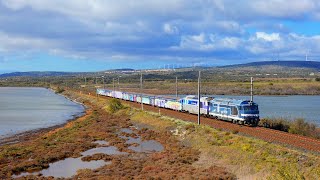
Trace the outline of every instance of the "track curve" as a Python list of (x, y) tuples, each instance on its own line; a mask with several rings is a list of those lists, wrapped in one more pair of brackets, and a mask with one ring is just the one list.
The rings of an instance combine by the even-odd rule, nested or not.
[[(312, 151), (315, 152), (320, 153), (320, 140), (309, 137), (298, 135), (276, 130), (260, 127), (251, 127), (234, 124), (227, 122), (209, 118), (201, 117), (201, 124), (205, 124), (210, 126), (214, 128), (218, 128), (230, 131), (238, 131), (239, 133), (261, 139), (268, 142), (272, 142), (276, 143), (285, 144), (295, 148)], [(197, 123), (197, 117), (196, 115), (184, 113), (167, 109), (160, 108), (160, 114), (175, 118)], [(158, 113), (159, 111), (159, 107), (155, 107), (148, 105), (143, 104), (144, 110), (150, 111)], [(139, 103), (121, 100), (121, 101), (126, 103), (136, 108), (141, 108), (141, 104)], [(106, 98), (112, 99), (109, 97), (103, 97)]]

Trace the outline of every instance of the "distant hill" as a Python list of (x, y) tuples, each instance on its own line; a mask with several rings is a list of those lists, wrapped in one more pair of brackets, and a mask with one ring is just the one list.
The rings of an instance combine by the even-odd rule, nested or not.
[(135, 69), (127, 68), (123, 68), (121, 69), (116, 69), (106, 70), (109, 71), (135, 71)]
[(320, 70), (320, 62), (316, 61), (263, 61), (261, 62), (253, 62), (249, 63), (232, 65), (225, 66), (221, 66), (218, 68), (240, 68), (253, 67), (260, 68), (266, 66), (274, 66), (292, 68), (304, 68)]
[(48, 71), (32, 71), (30, 72), (16, 72), (0, 74), (0, 78), (13, 77), (20, 77), (24, 76), (35, 77), (52, 76), (60, 76), (73, 75), (77, 73), (66, 72), (62, 72)]
[[(165, 75), (162, 74), (158, 76), (154, 75), (149, 75), (150, 77), (160, 79), (165, 78), (169, 78), (170, 74), (184, 79), (195, 78), (198, 76), (196, 70), (202, 70), (211, 71), (214, 73), (225, 73), (230, 74), (230, 71), (239, 73), (244, 72), (252, 72), (257, 73), (264, 72), (268, 73), (270, 72), (283, 73), (305, 74), (309, 74), (314, 71), (320, 71), (320, 62), (316, 61), (262, 61), (260, 62), (254, 62), (242, 64), (238, 64), (225, 66), (218, 66), (209, 68), (207, 67), (201, 67), (187, 68), (179, 69), (179, 71), (168, 71), (168, 74), (163, 77)], [(120, 69), (115, 69), (96, 72), (68, 72), (46, 71), (17, 72), (8, 73), (0, 74), (0, 78), (17, 77), (28, 77), (61, 76), (75, 76), (79, 75), (92, 76), (100, 76), (106, 73), (110, 74), (117, 73), (135, 72), (135, 70), (130, 68), (124, 68)], [(156, 75), (158, 72), (151, 71)], [(296, 73), (300, 71), (302, 73)]]

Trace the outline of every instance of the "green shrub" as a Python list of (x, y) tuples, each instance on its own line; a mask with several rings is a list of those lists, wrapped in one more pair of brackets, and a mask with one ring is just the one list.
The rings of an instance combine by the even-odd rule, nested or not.
[(55, 92), (59, 94), (64, 92), (65, 90), (65, 89), (58, 87), (57, 88)]
[(264, 127), (287, 132), (294, 134), (298, 134), (300, 135), (312, 137), (320, 139), (320, 129), (316, 127), (316, 125), (312, 123), (306, 122), (304, 119), (300, 118), (293, 120), (295, 121), (291, 121), (281, 118), (277, 118), (273, 119), (267, 118), (265, 118), (260, 120), (259, 125)]
[(259, 125), (262, 126), (273, 129), (283, 131), (288, 132), (290, 126), (290, 122), (289, 121), (282, 118), (268, 119), (270, 118), (265, 118), (260, 120)]
[(117, 110), (123, 109), (124, 106), (122, 104), (120, 100), (116, 99), (111, 99), (108, 106), (108, 111), (112, 113), (119, 111)]
[(298, 134), (306, 136), (309, 135), (316, 130), (316, 126), (314, 124), (306, 122), (304, 119), (300, 118), (299, 118), (292, 122), (292, 123), (289, 129), (289, 132), (294, 134)]

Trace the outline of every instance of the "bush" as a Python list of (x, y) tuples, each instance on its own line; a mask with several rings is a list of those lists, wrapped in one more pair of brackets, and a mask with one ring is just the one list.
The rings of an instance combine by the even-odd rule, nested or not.
[(274, 119), (265, 118), (260, 120), (259, 125), (265, 127), (277, 130), (288, 132), (290, 126), (290, 122), (289, 121), (282, 118), (278, 118)]
[(117, 110), (123, 109), (124, 106), (122, 104), (120, 100), (116, 99), (111, 99), (108, 106), (108, 111), (112, 113), (119, 111)]
[(314, 132), (316, 130), (316, 126), (314, 124), (306, 122), (305, 121), (304, 119), (299, 118), (295, 120), (291, 125), (289, 129), (289, 132), (294, 134), (298, 134), (306, 136), (310, 136), (312, 132)]
[(316, 125), (315, 124), (306, 122), (304, 119), (300, 118), (293, 120), (295, 121), (290, 121), (282, 118), (278, 118), (274, 119), (265, 118), (260, 120), (259, 125), (264, 127), (287, 132), (294, 134), (297, 134), (305, 136), (312, 137), (320, 139), (320, 129), (316, 127)]
[(58, 87), (57, 88), (55, 92), (59, 94), (64, 92), (65, 90), (65, 89)]

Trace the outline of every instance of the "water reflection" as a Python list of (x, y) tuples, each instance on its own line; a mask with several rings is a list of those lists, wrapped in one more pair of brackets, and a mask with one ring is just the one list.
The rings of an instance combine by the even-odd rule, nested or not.
[[(39, 175), (41, 174), (46, 177), (52, 176), (56, 178), (67, 178), (71, 177), (76, 174), (78, 170), (83, 169), (96, 169), (105, 165), (110, 164), (112, 163), (110, 162), (105, 162), (104, 160), (82, 161), (81, 158), (85, 156), (90, 156), (95, 154), (102, 153), (110, 155), (115, 155), (128, 154), (124, 152), (120, 152), (117, 148), (113, 146), (108, 146), (110, 147), (101, 147), (90, 149), (81, 153), (81, 157), (75, 158), (68, 158), (52, 163), (49, 164), (49, 168), (42, 170), (38, 172), (30, 173), (27, 172), (11, 176), (14, 178), (30, 175)], [(94, 141), (94, 143), (97, 143), (101, 145), (107, 145), (110, 143), (106, 141)]]
[[(27, 172), (11, 176), (14, 178), (30, 175), (41, 175), (47, 177), (52, 176), (56, 178), (69, 178), (75, 175), (79, 169), (96, 169), (103, 166), (112, 163), (103, 161), (105, 160), (82, 161), (81, 158), (86, 156), (90, 156), (101, 153), (109, 155), (120, 155), (129, 154), (126, 152), (120, 152), (117, 147), (111, 146), (106, 147), (99, 147), (87, 150), (81, 153), (81, 157), (75, 158), (68, 158), (49, 164), (49, 168), (42, 170), (38, 172), (30, 173)], [(129, 134), (134, 134), (137, 138), (132, 137), (120, 136), (121, 138), (126, 139), (126, 143), (131, 145), (127, 148), (136, 152), (140, 152), (149, 153), (163, 151), (164, 147), (158, 142), (154, 140), (142, 140), (140, 136), (139, 136), (130, 129), (126, 128), (122, 128), (121, 132)], [(105, 141), (99, 140), (92, 142), (101, 145), (109, 145), (109, 142)]]
[(132, 137), (120, 136), (121, 138), (126, 139), (126, 143), (129, 144), (133, 144), (127, 148), (130, 149), (136, 152), (146, 152), (144, 153), (158, 152), (163, 151), (164, 147), (158, 142), (154, 140), (142, 140), (141, 137), (136, 134), (131, 130), (127, 128), (123, 128), (122, 127), (121, 132), (125, 132), (130, 134), (134, 133), (134, 134), (139, 137), (136, 138)]
[(0, 138), (2, 138), (26, 131), (31, 130), (48, 127), (65, 123), (69, 120), (74, 118), (74, 116), (81, 115), (84, 110), (83, 106), (69, 100), (62, 96), (58, 95), (51, 91), (47, 89), (43, 88), (32, 88), (0, 87)]
[(128, 154), (124, 152), (120, 152), (117, 148), (113, 146), (108, 146), (110, 147), (100, 147), (91, 149), (81, 153), (81, 155), (85, 156), (89, 156), (100, 153), (111, 155), (117, 155)]
[(94, 141), (94, 143), (101, 145), (109, 145), (109, 142), (101, 140), (96, 140), (98, 141)]
[(125, 133), (132, 134), (133, 132), (131, 129), (127, 128), (124, 128), (120, 129), (120, 131)]
[[(129, 146), (128, 149), (130, 149), (136, 152), (146, 152), (144, 153), (158, 152), (163, 151), (164, 147), (158, 142), (154, 140), (149, 140), (145, 141), (140, 141), (142, 142), (138, 143), (138, 146)], [(141, 138), (136, 138), (139, 139)]]
[(52, 176), (56, 178), (60, 177), (63, 178), (67, 178), (71, 177), (76, 174), (77, 171), (81, 169), (96, 169), (105, 165), (110, 164), (112, 163), (110, 162), (105, 162), (104, 160), (90, 161), (89, 162), (81, 160), (81, 157), (77, 158), (67, 158), (63, 160), (58, 161), (54, 163), (50, 163), (48, 169), (45, 169), (39, 172), (29, 173), (20, 173), (22, 174), (15, 176), (14, 174), (13, 178), (15, 178), (30, 175), (37, 175), (41, 174), (46, 177)]

